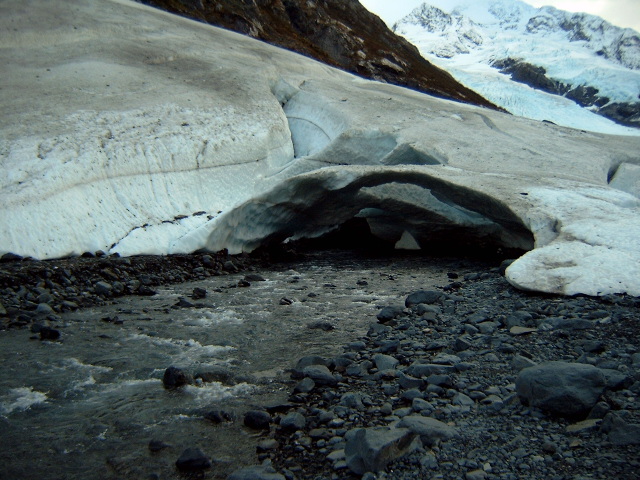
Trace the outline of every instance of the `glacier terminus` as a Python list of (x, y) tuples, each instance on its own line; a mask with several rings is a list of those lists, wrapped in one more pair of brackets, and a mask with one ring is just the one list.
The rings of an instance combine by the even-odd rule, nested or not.
[(365, 80), (284, 50), (227, 31), (180, 18), (125, 0), (47, 2), (6, 0), (0, 22), (2, 114), (0, 118), (0, 226), (0, 254), (8, 252), (47, 260), (99, 249), (123, 255), (184, 253), (203, 250), (251, 251), (265, 243), (320, 236), (355, 218), (365, 219), (372, 234), (392, 244), (429, 248), (432, 241), (453, 238), (471, 249), (485, 243), (528, 251), (507, 269), (507, 280), (520, 289), (571, 295), (640, 294), (640, 138), (586, 132), (441, 99), (386, 84)]

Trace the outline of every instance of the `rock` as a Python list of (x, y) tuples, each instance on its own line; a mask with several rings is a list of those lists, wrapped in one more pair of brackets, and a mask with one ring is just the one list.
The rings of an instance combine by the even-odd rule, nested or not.
[(6, 310), (2, 304), (1, 302), (0, 304), (0, 316), (5, 316), (7, 315), (7, 311)]
[(318, 385), (322, 385), (333, 386), (337, 385), (338, 381), (333, 375), (327, 367), (323, 365), (311, 365), (303, 368), (302, 372), (304, 376), (310, 378)]
[(519, 326), (512, 326), (509, 330), (510, 334), (515, 336), (522, 335), (530, 334), (536, 332), (537, 330), (536, 328), (532, 328)]
[(112, 290), (112, 285), (108, 283), (103, 281), (99, 281), (94, 285), (94, 289), (95, 293), (99, 295), (106, 296), (110, 295), (110, 294)]
[(194, 378), (199, 379), (206, 383), (217, 382), (227, 385), (234, 385), (238, 382), (236, 382), (234, 374), (225, 368), (223, 367), (213, 367), (205, 371), (197, 372), (194, 376)]
[(10, 252), (3, 254), (0, 258), (0, 262), (6, 262), (19, 261), (23, 259), (23, 257), (19, 255)]
[(170, 447), (172, 446), (160, 440), (151, 440), (148, 445), (149, 450), (154, 453)]
[(305, 377), (294, 387), (293, 392), (294, 394), (299, 393), (308, 393), (312, 391), (315, 387), (315, 383), (311, 378), (307, 377)]
[(586, 432), (593, 431), (597, 430), (602, 421), (601, 419), (587, 419), (567, 426), (565, 430), (567, 434), (578, 434)]
[(291, 412), (281, 419), (280, 424), (280, 428), (285, 431), (294, 431), (301, 430), (305, 427), (306, 423), (306, 418), (301, 414), (297, 412)]
[(419, 435), (423, 444), (428, 447), (433, 447), (441, 442), (456, 438), (459, 436), (458, 430), (434, 418), (415, 415), (410, 415), (405, 417), (399, 422), (398, 426), (406, 428)]
[(606, 383), (606, 388), (610, 390), (615, 391), (630, 387), (633, 383), (633, 378), (619, 371), (614, 369), (604, 368), (600, 368), (601, 372), (604, 374)]
[(181, 369), (173, 366), (171, 366), (165, 370), (163, 377), (163, 382), (164, 388), (169, 389), (173, 389), (178, 388), (185, 385), (193, 383), (193, 378), (188, 374)]
[(44, 326), (39, 330), (40, 341), (41, 340), (57, 340), (60, 338), (61, 334), (59, 330), (50, 327)]
[(56, 313), (53, 309), (49, 304), (45, 303), (41, 303), (37, 305), (35, 312), (37, 314), (45, 316), (50, 315)]
[(403, 372), (398, 372), (397, 379), (398, 383), (402, 388), (406, 389), (421, 388), (424, 384), (424, 380), (408, 375)]
[(182, 297), (179, 297), (179, 298), (178, 302), (174, 305), (174, 308), (192, 308), (196, 305)]
[(213, 410), (205, 413), (203, 417), (208, 420), (215, 424), (219, 424), (225, 422), (233, 422), (235, 415), (231, 413), (220, 410)]
[(184, 450), (176, 462), (176, 467), (180, 470), (186, 472), (195, 472), (211, 468), (212, 464), (210, 459), (198, 448), (191, 447)]
[(400, 362), (397, 359), (388, 355), (381, 354), (377, 354), (372, 358), (375, 364), (379, 371), (391, 370), (395, 369), (396, 365)]
[(441, 300), (444, 296), (443, 292), (435, 291), (428, 291), (422, 290), (413, 293), (408, 296), (405, 301), (405, 306), (409, 308), (415, 305), (424, 304), (433, 304)]
[(388, 322), (396, 318), (401, 315), (402, 315), (403, 311), (402, 307), (386, 306), (377, 314), (377, 319), (382, 323)]
[(223, 264), (223, 269), (228, 272), (237, 272), (238, 270), (237, 266), (231, 261), (229, 260), (230, 261), (225, 261)]
[(226, 480), (286, 480), (285, 476), (276, 472), (272, 467), (261, 465), (259, 466), (255, 466), (245, 467), (235, 471), (228, 476)]
[(522, 402), (529, 405), (559, 416), (575, 417), (586, 416), (598, 401), (606, 385), (605, 376), (600, 370), (591, 365), (554, 361), (523, 369), (519, 374), (516, 383), (516, 390)]
[(377, 472), (383, 470), (391, 462), (404, 456), (418, 448), (421, 443), (415, 441), (418, 435), (405, 428), (374, 427), (349, 431), (346, 436), (345, 455), (348, 468), (355, 474), (362, 475), (368, 472)]
[(267, 280), (262, 276), (256, 273), (249, 273), (244, 276), (244, 280), (248, 282), (263, 282)]
[(476, 469), (465, 474), (465, 480), (483, 480), (487, 478), (487, 474), (484, 470), (480, 469)]
[(524, 356), (520, 355), (515, 355), (511, 361), (511, 368), (515, 371), (521, 371), (522, 369), (532, 367), (538, 365), (532, 360)]
[(621, 414), (610, 412), (612, 413), (607, 414), (602, 421), (601, 428), (601, 432), (608, 434), (608, 439), (612, 444), (617, 446), (636, 445), (640, 445), (640, 424), (630, 424)]
[(195, 299), (200, 299), (205, 298), (207, 294), (207, 290), (203, 288), (199, 287), (195, 287), (192, 292), (192, 298)]
[(272, 420), (271, 415), (265, 411), (259, 410), (253, 410), (245, 413), (244, 420), (244, 425), (251, 429), (258, 430), (269, 430), (271, 421)]

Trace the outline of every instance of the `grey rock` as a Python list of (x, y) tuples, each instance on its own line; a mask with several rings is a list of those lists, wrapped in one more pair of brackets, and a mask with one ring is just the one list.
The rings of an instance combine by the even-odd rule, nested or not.
[(306, 424), (306, 418), (301, 414), (297, 412), (291, 412), (281, 419), (280, 424), (280, 429), (287, 431), (295, 431), (300, 430), (304, 428)]
[(407, 389), (420, 388), (425, 383), (421, 378), (417, 378), (406, 374), (402, 372), (399, 372), (397, 378), (398, 383), (402, 388)]
[(193, 383), (193, 378), (188, 374), (181, 369), (173, 366), (171, 366), (165, 370), (163, 377), (163, 384), (164, 388), (169, 389), (174, 389), (188, 384)]
[(55, 313), (53, 309), (49, 304), (45, 303), (41, 303), (37, 305), (35, 312), (40, 315), (49, 315)]
[(483, 480), (487, 478), (487, 473), (481, 469), (476, 469), (465, 474), (465, 480)]
[(357, 410), (363, 410), (365, 409), (364, 405), (362, 401), (362, 395), (358, 393), (353, 393), (349, 392), (351, 393), (346, 393), (341, 397), (340, 404), (349, 408)]
[(303, 376), (310, 378), (318, 385), (324, 385), (333, 386), (337, 385), (338, 381), (326, 366), (322, 365), (310, 365), (302, 369)]
[(454, 345), (454, 350), (457, 352), (467, 350), (473, 347), (473, 345), (470, 340), (469, 338), (462, 337), (458, 337), (455, 342)]
[(1, 302), (0, 304), (0, 316), (5, 316), (7, 315), (7, 311), (6, 310), (2, 304)]
[(272, 467), (260, 465), (261, 466), (255, 466), (245, 467), (235, 471), (228, 476), (226, 480), (286, 480), (285, 476), (276, 472)]
[(613, 412), (606, 415), (603, 420), (601, 426), (601, 431), (608, 434), (608, 439), (612, 444), (617, 446), (640, 445), (640, 424), (633, 424), (626, 421), (623, 416)]
[(534, 361), (524, 356), (518, 354), (513, 357), (511, 361), (511, 368), (515, 371), (520, 371), (525, 368), (533, 367), (537, 365)]
[(204, 470), (212, 467), (211, 460), (198, 448), (187, 448), (182, 453), (176, 462), (176, 466), (179, 470), (187, 472), (194, 472)]
[(519, 374), (516, 381), (516, 390), (522, 402), (558, 416), (586, 416), (598, 401), (606, 385), (605, 376), (600, 370), (591, 365), (554, 361), (523, 369)]
[(110, 294), (112, 290), (112, 285), (106, 282), (100, 281), (94, 285), (94, 290), (96, 294), (106, 296)]
[(428, 291), (422, 290), (413, 293), (408, 296), (405, 301), (405, 306), (409, 308), (415, 305), (422, 304), (433, 304), (437, 302), (444, 297), (444, 293), (437, 291)]
[(461, 358), (455, 355), (444, 353), (440, 353), (432, 359), (432, 363), (436, 364), (449, 365), (454, 365), (461, 362)]
[(543, 321), (540, 326), (544, 326), (546, 325), (552, 327), (553, 329), (572, 330), (587, 330), (593, 328), (594, 324), (592, 321), (586, 319), (574, 318), (564, 319), (566, 318), (550, 318)]
[(362, 475), (368, 472), (377, 472), (383, 470), (389, 463), (406, 455), (419, 448), (420, 444), (416, 434), (405, 428), (373, 427), (375, 428), (358, 429), (348, 432), (346, 437), (345, 454), (348, 468), (355, 474)]
[(307, 377), (305, 377), (294, 387), (293, 392), (294, 393), (308, 393), (312, 391), (315, 387), (315, 383), (311, 378)]
[(450, 365), (430, 364), (425, 364), (415, 363), (406, 368), (404, 372), (411, 376), (419, 378), (423, 377), (427, 377), (434, 374), (456, 373), (456, 368)]
[(630, 387), (633, 383), (633, 378), (617, 370), (613, 369), (604, 368), (600, 368), (601, 372), (604, 374), (606, 382), (606, 388), (613, 391), (619, 390)]
[(410, 415), (403, 418), (397, 426), (406, 428), (420, 436), (422, 442), (424, 446), (432, 447), (438, 444), (442, 441), (446, 441), (458, 437), (459, 434), (456, 428), (448, 425), (434, 418), (415, 415)]
[(403, 308), (394, 306), (386, 306), (378, 313), (377, 318), (380, 322), (387, 322), (392, 320), (400, 316), (403, 312)]
[(260, 410), (253, 410), (245, 413), (243, 424), (249, 428), (256, 430), (270, 430), (270, 424), (272, 419), (268, 412)]
[(610, 412), (611, 408), (606, 402), (598, 402), (592, 409), (589, 414), (587, 418), (590, 419), (602, 419)]
[(454, 395), (452, 402), (454, 405), (465, 406), (472, 406), (475, 404), (474, 400), (465, 394), (460, 392), (459, 392)]
[(377, 354), (372, 358), (377, 368), (381, 371), (390, 370), (394, 369), (399, 362), (397, 359), (391, 356), (382, 354)]

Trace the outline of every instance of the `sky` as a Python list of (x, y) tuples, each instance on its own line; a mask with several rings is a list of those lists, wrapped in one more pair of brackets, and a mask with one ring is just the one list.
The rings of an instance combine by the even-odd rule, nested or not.
[[(585, 12), (600, 16), (616, 26), (633, 28), (640, 33), (640, 0), (527, 0), (524, 2), (537, 7), (550, 5), (560, 9), (575, 12)], [(393, 23), (416, 7), (422, 4), (426, 0), (360, 0), (360, 3), (389, 23)]]

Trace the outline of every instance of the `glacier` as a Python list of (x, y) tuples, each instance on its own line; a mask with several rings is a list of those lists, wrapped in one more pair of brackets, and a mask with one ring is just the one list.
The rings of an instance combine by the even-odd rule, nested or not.
[[(618, 105), (637, 106), (640, 92), (640, 63), (639, 34), (633, 30), (615, 27), (597, 16), (567, 12), (551, 7), (535, 8), (518, 0), (429, 0), (406, 15), (395, 23), (394, 30), (416, 45), (424, 57), (451, 73), (457, 80), (513, 114), (539, 120), (545, 120), (568, 127), (603, 133), (622, 135), (640, 135), (638, 129), (623, 126), (597, 113), (606, 113)], [(497, 69), (495, 65), (506, 58), (543, 68), (547, 78), (560, 83), (569, 91), (562, 94), (552, 94), (512, 80), (510, 75)], [(571, 90), (587, 86), (595, 91), (594, 104), (583, 107), (571, 99)]]
[(43, 260), (99, 250), (123, 255), (187, 253), (201, 250), (247, 252), (267, 243), (318, 237), (355, 218), (365, 221), (373, 235), (398, 246), (428, 250), (433, 241), (456, 240), (470, 250), (487, 244), (528, 251), (507, 269), (507, 280), (519, 288), (565, 295), (623, 293), (640, 295), (640, 138), (629, 136), (612, 136), (571, 129), (433, 97), (386, 84), (365, 80), (293, 53), (227, 31), (187, 20), (126, 0), (48, 2), (7, 0), (0, 24), (0, 56), (6, 72), (0, 79), (3, 97), (0, 121), (0, 203), (0, 254), (10, 252)]

